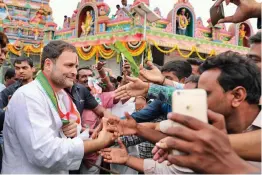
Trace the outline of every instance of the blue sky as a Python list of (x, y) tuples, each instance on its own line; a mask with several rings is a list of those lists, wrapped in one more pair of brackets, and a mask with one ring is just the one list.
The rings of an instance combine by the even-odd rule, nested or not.
[[(53, 10), (53, 15), (55, 22), (59, 25), (57, 26), (62, 26), (63, 22), (63, 19), (64, 15), (71, 16), (73, 12), (76, 8), (77, 4), (81, 0), (51, 0), (50, 4)], [(211, 0), (189, 0), (190, 2), (193, 6), (197, 17), (201, 17), (205, 25), (207, 20), (209, 19), (209, 10), (211, 6), (215, 3)], [(168, 13), (172, 8), (176, 0), (150, 0), (150, 5), (151, 9), (154, 9), (155, 7), (159, 7), (162, 13), (162, 17), (166, 17)], [(116, 10), (115, 6), (118, 4), (121, 4), (121, 0), (105, 0), (103, 1), (109, 4), (110, 4), (111, 10), (111, 14), (114, 14)], [(225, 15), (232, 15), (234, 12), (236, 8), (234, 5), (230, 5), (225, 7)], [(256, 28), (256, 20), (251, 18), (251, 22), (255, 31), (257, 31)], [(133, 0), (132, 0), (128, 0), (128, 3), (132, 4)], [(262, 2), (262, 0), (257, 0), (258, 2)]]

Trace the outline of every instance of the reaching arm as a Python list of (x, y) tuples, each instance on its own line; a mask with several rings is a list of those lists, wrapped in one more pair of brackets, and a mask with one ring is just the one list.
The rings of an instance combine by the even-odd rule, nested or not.
[(148, 128), (139, 124), (137, 126), (136, 136), (137, 134), (140, 137), (142, 137), (150, 142), (155, 143), (156, 143), (162, 139), (168, 136), (159, 131), (157, 131), (153, 129)]
[(109, 75), (108, 77), (103, 67), (100, 69), (98, 69), (98, 72), (102, 81), (102, 82), (106, 84), (106, 91), (108, 92), (116, 90), (115, 89), (109, 78)]
[(247, 133), (235, 134), (229, 135), (230, 142), (233, 148), (237, 154), (241, 157), (246, 160), (255, 161), (261, 161), (261, 131), (259, 128), (259, 130), (248, 132)]
[(104, 112), (105, 114), (106, 110), (103, 106), (99, 105), (94, 109), (92, 110), (95, 114), (101, 118), (104, 117)]
[(176, 89), (174, 87), (170, 87), (162, 86), (154, 84), (150, 84), (150, 85), (147, 96), (150, 99), (156, 99), (160, 100), (165, 103), (169, 103), (167, 104), (172, 105), (172, 95), (173, 93)]
[(140, 123), (140, 125), (141, 125), (148, 128), (152, 129), (157, 130), (156, 127), (157, 129), (157, 125), (160, 123), (151, 123), (147, 122), (149, 123)]
[[(159, 116), (163, 115), (163, 112), (161, 109), (163, 103), (162, 102), (158, 100), (154, 100), (153, 102), (148, 105), (148, 106), (141, 110), (137, 112), (132, 113), (131, 115), (136, 121), (136, 122), (140, 123), (145, 122), (149, 122), (155, 119), (159, 118)], [(166, 114), (165, 114), (164, 115), (168, 115)]]
[(144, 172), (144, 159), (138, 158), (133, 156), (129, 156), (129, 157), (125, 165), (136, 170), (140, 172)]

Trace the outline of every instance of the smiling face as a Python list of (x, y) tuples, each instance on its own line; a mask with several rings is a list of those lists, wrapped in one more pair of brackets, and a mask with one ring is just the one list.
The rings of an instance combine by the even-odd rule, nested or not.
[(88, 77), (93, 77), (93, 72), (91, 70), (83, 69), (78, 72), (78, 78), (79, 76), (78, 81), (78, 83), (85, 85), (86, 85), (88, 81)]
[(76, 78), (78, 64), (78, 57), (76, 53), (71, 51), (65, 51), (56, 59), (57, 60), (53, 62), (50, 60), (46, 60), (50, 63), (46, 64), (48, 65), (49, 72), (51, 69), (50, 78), (50, 79), (52, 83), (56, 88), (60, 89), (72, 87), (74, 82)]

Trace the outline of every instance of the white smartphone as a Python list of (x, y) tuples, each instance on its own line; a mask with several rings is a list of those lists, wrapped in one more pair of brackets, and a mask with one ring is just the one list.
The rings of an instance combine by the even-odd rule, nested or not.
[[(172, 100), (172, 112), (185, 115), (196, 118), (206, 123), (208, 122), (207, 113), (207, 95), (205, 90), (199, 89), (193, 89), (191, 90), (177, 90), (173, 93)], [(180, 124), (175, 122), (171, 120), (166, 120), (161, 122), (160, 123), (160, 129), (163, 133), (167, 133), (168, 128), (173, 127), (181, 126)], [(190, 173), (194, 172), (193, 171), (187, 168), (176, 166), (177, 169), (184, 172)], [(176, 150), (172, 150), (170, 154), (177, 155), (183, 155), (184, 153)]]
[(173, 93), (172, 102), (172, 112), (185, 115), (196, 118), (201, 121), (207, 123), (208, 123), (207, 112), (207, 95), (205, 90), (201, 89), (192, 89), (188, 90), (177, 90)]

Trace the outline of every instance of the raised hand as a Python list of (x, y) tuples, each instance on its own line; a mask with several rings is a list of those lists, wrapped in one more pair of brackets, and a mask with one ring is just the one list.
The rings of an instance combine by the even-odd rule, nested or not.
[(138, 78), (128, 77), (127, 75), (127, 80), (131, 82), (127, 84), (118, 88), (115, 92), (115, 99), (123, 99), (121, 100), (129, 99), (131, 97), (142, 96), (146, 96), (149, 88), (149, 83), (144, 82)]
[(104, 66), (106, 63), (107, 62), (103, 62), (99, 61), (96, 66), (97, 71), (98, 70), (101, 70)]
[(163, 84), (164, 78), (165, 78), (162, 74), (160, 70), (155, 66), (154, 66), (152, 62), (148, 61), (147, 64), (147, 65), (150, 69), (151, 70), (146, 70), (141, 64), (140, 67), (140, 76), (141, 76), (148, 81), (154, 83), (159, 84)]
[(260, 9), (261, 11), (261, 6), (260, 8), (258, 7), (262, 5), (254, 0), (219, 0), (216, 2), (216, 6), (220, 5), (223, 1), (225, 1), (227, 5), (231, 3), (235, 4), (237, 7), (236, 11), (235, 11), (234, 15), (226, 17), (223, 19), (219, 20), (218, 24), (219, 23), (236, 23), (243, 22), (249, 18), (260, 17), (261, 14)]
[(120, 138), (118, 139), (118, 143), (120, 147), (121, 148), (106, 148), (100, 151), (101, 156), (103, 157), (105, 162), (119, 164), (126, 164), (126, 163), (128, 160), (129, 156), (125, 146), (124, 145)]

